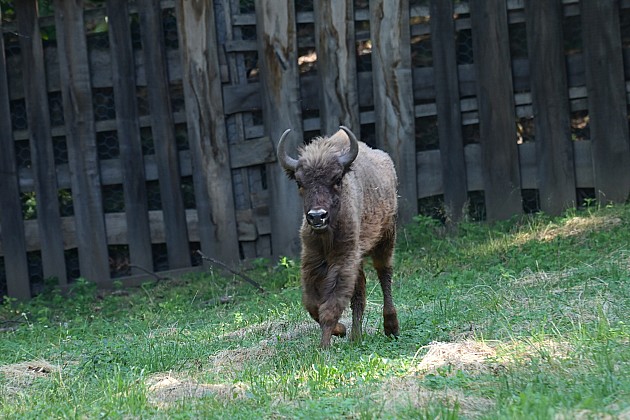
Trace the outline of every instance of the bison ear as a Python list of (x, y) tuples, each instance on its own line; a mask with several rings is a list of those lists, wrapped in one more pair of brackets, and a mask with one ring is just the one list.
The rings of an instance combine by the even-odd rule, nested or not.
[(291, 180), (296, 180), (295, 173), (295, 171), (285, 168), (284, 167), (284, 171), (287, 177)]

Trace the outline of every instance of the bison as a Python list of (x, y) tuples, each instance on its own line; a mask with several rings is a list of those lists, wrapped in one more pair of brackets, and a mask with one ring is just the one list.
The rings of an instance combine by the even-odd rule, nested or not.
[(392, 261), (396, 237), (397, 195), (397, 179), (393, 163), (388, 154), (358, 141), (350, 129), (342, 126), (332, 137), (318, 137), (299, 149), (297, 159), (290, 157), (286, 150), (286, 139), (291, 129), (285, 131), (278, 142), (277, 159), (289, 178), (295, 180), (303, 202), (304, 215), (300, 233), (302, 250), (301, 255), (302, 302), (309, 314), (321, 327), (321, 347), (329, 348), (332, 335), (345, 336), (346, 327), (338, 321), (349, 302), (352, 310), (351, 341), (359, 341), (362, 335), (362, 319), (366, 303), (366, 281), (362, 260), (366, 255), (371, 258), (382, 288), (384, 303), (383, 307), (384, 329), (386, 335), (398, 337), (399, 325), (391, 291), (392, 279)]

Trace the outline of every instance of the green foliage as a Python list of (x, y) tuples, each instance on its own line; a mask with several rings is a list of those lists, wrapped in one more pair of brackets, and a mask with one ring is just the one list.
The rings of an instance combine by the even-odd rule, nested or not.
[(103, 293), (87, 280), (79, 279), (65, 295), (51, 280), (42, 294), (27, 303), (6, 299), (0, 308), (0, 418), (115, 417), (310, 418), (598, 418), (627, 416), (630, 409), (630, 329), (627, 318), (630, 311), (630, 206), (600, 208), (593, 206), (553, 218), (541, 213), (494, 224), (464, 222), (452, 233), (436, 220), (420, 216), (400, 231), (395, 270), (394, 296), (401, 324), (401, 335), (396, 341), (382, 336), (381, 293), (374, 271), (368, 268), (368, 298), (362, 343), (335, 338), (331, 350), (318, 349), (319, 331), (300, 304), (299, 262), (285, 257), (273, 262), (263, 259), (253, 260), (245, 272), (268, 291), (263, 295), (237, 277), (224, 278), (213, 272)]

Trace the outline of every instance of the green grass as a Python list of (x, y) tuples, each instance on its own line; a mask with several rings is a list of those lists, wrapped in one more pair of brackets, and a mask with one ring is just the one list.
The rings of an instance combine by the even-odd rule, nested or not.
[[(436, 221), (421, 217), (400, 232), (396, 263), (394, 295), (401, 324), (401, 337), (393, 341), (382, 334), (381, 295), (373, 270), (368, 270), (368, 302), (362, 343), (334, 338), (331, 350), (318, 349), (319, 331), (300, 304), (298, 263), (285, 258), (275, 265), (258, 260), (248, 274), (269, 291), (263, 295), (234, 278), (226, 278), (212, 272), (110, 293), (98, 292), (90, 282), (78, 281), (69, 296), (61, 296), (53, 287), (27, 304), (6, 300), (0, 311), (0, 418), (307, 418), (511, 418), (629, 418), (630, 412), (630, 205), (568, 213), (558, 219), (539, 214), (494, 224), (463, 223), (456, 234), (447, 234)], [(219, 303), (222, 296), (230, 296), (228, 304)]]

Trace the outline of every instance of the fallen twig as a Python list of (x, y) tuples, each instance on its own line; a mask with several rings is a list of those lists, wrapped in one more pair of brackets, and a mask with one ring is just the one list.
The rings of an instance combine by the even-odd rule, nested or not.
[(162, 280), (169, 280), (169, 278), (168, 277), (164, 277), (157, 274), (140, 266), (133, 264), (129, 264), (130, 269), (131, 268), (135, 268), (155, 278), (156, 280), (156, 284)]
[(249, 277), (239, 272), (234, 270), (226, 264), (220, 261), (213, 258), (209, 257), (204, 254), (199, 250), (197, 250), (198, 255), (200, 255), (202, 259), (210, 262), (223, 268), (231, 273), (240, 277), (248, 283), (257, 289), (260, 293), (265, 293), (265, 290), (260, 286), (261, 285)]

